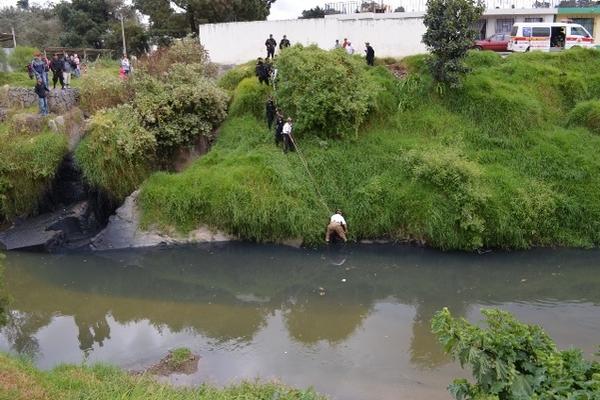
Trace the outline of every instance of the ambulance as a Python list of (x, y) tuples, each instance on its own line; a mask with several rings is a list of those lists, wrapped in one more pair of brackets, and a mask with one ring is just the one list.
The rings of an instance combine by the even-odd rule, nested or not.
[(515, 52), (540, 51), (558, 51), (575, 47), (580, 47), (589, 48), (594, 47), (594, 42), (592, 37), (584, 27), (578, 24), (566, 22), (557, 22), (553, 23), (515, 23), (511, 32), (511, 37), (508, 43), (507, 50)]

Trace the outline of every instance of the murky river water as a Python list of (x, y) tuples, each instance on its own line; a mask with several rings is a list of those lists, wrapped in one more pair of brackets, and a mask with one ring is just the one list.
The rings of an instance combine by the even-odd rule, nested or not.
[(521, 320), (542, 325), (561, 347), (579, 346), (591, 357), (600, 342), (600, 251), (543, 250), (508, 254), (468, 255), (400, 247), (380, 246), (314, 251), (281, 247), (237, 244), (217, 246), (93, 254), (44, 255), (13, 253), (6, 258), (6, 281), (13, 300), (13, 321), (0, 333), (0, 350), (30, 354), (41, 368), (50, 368), (60, 363), (107, 362), (131, 369), (142, 369), (160, 360), (171, 348), (187, 346), (202, 357), (196, 375), (174, 377), (175, 383), (192, 384), (208, 381), (220, 385), (244, 379), (278, 379), (298, 387), (312, 386), (335, 399), (449, 399), (444, 387), (455, 377), (468, 375), (444, 356), (429, 330), (429, 321), (435, 311), (446, 305), (456, 314), (478, 322), (481, 307), (499, 307), (515, 313)]

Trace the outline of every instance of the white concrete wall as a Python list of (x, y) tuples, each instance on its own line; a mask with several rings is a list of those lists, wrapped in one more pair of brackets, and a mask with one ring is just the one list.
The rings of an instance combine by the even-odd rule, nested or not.
[(337, 38), (342, 42), (344, 38), (348, 38), (358, 54), (364, 54), (365, 42), (369, 41), (376, 51), (376, 57), (393, 56), (397, 57), (427, 52), (421, 41), (425, 29), (421, 18), (367, 19), (339, 19), (325, 18), (320, 19), (244, 22), (200, 25), (199, 32), (201, 42), (209, 52), (212, 62), (224, 64), (238, 64), (266, 56), (265, 41), (272, 32), (278, 43), (285, 33), (292, 44), (299, 43), (304, 45), (315, 44), (324, 49), (332, 49)]
[[(376, 57), (402, 57), (426, 52), (426, 48), (422, 41), (422, 36), (425, 32), (423, 21), (424, 12), (394, 13), (381, 14), (365, 13), (327, 16), (321, 19), (243, 22), (199, 25), (200, 41), (209, 52), (212, 61), (221, 64), (238, 64), (266, 56), (265, 41), (271, 33), (278, 43), (285, 33), (292, 44), (299, 43), (304, 45), (315, 44), (324, 49), (332, 49), (337, 38), (342, 42), (344, 38), (349, 38), (358, 54), (364, 54), (365, 42), (369, 41), (376, 51)], [(496, 18), (514, 18), (515, 22), (523, 22), (528, 17), (544, 18), (544, 22), (554, 22), (555, 9), (491, 9), (484, 12), (483, 18), (487, 19), (487, 37), (495, 33)]]

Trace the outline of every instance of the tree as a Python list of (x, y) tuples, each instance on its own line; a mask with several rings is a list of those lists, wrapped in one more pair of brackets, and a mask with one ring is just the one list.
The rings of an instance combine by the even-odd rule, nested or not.
[(302, 11), (302, 15), (298, 18), (301, 19), (324, 18), (326, 16), (324, 15), (329, 15), (340, 14), (340, 12), (335, 10), (336, 9), (323, 9), (318, 6), (317, 7)]
[(483, 3), (479, 0), (475, 3), (471, 0), (427, 0), (427, 11), (424, 18), (424, 23), (427, 29), (422, 39), (432, 54), (430, 66), (433, 77), (439, 82), (453, 87), (460, 86), (461, 76), (468, 71), (464, 63), (464, 57), (478, 35), (474, 28), (484, 9)]
[(16, 4), (19, 9), (25, 10), (29, 9), (29, 0), (17, 0)]
[(581, 350), (573, 349), (558, 352), (555, 344), (539, 326), (521, 324), (509, 313), (498, 310), (482, 310), (486, 320), (486, 330), (465, 320), (453, 318), (448, 309), (444, 309), (435, 315), (432, 321), (432, 330), (448, 354), (460, 362), (461, 366), (470, 365), (476, 383), (471, 383), (464, 379), (457, 379), (448, 389), (457, 400), (481, 400), (504, 399), (509, 400), (532, 399), (546, 400), (571, 399), (597, 399), (600, 392), (600, 363), (584, 360)]
[(107, 47), (105, 41), (105, 36), (109, 33), (110, 23), (118, 20), (122, 16), (127, 19), (135, 18), (135, 10), (130, 7), (125, 7), (122, 0), (74, 0), (70, 3), (62, 2), (55, 6), (55, 12), (62, 24), (64, 32), (61, 36), (61, 45), (71, 47), (84, 47), (103, 48)]
[(14, 28), (18, 46), (27, 46), (42, 49), (48, 46), (55, 46), (59, 44), (59, 38), (63, 31), (61, 24), (55, 15), (52, 9), (32, 6), (26, 9), (11, 7), (0, 9), (0, 32), (11, 32), (11, 28)]

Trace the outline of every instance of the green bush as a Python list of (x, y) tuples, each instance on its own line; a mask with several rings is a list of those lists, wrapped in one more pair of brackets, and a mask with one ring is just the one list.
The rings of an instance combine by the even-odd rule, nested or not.
[(600, 100), (591, 100), (578, 103), (568, 115), (568, 126), (580, 126), (588, 128), (592, 133), (600, 134)]
[(85, 178), (91, 185), (101, 189), (109, 194), (116, 200), (122, 200), (137, 188), (141, 183), (151, 173), (155, 159), (156, 145), (156, 140), (154, 136), (142, 127), (136, 114), (130, 106), (124, 105), (96, 113), (92, 119), (89, 131), (75, 152), (76, 161), (81, 168)]
[(279, 70), (279, 80), (276, 91), (278, 103), (285, 113), (294, 119), (297, 132), (328, 137), (346, 137), (357, 134), (359, 129), (366, 121), (373, 102), (382, 88), (375, 84), (369, 77), (366, 64), (358, 58), (350, 57), (343, 50), (325, 51), (313, 46), (305, 48), (295, 45), (280, 55), (276, 63)]
[(41, 198), (50, 185), (61, 162), (67, 151), (67, 140), (65, 136), (44, 131), (40, 135), (14, 136), (9, 140), (7, 136), (0, 134), (0, 180), (0, 221), (10, 220), (16, 217), (28, 217), (37, 211)]
[(446, 308), (435, 315), (432, 321), (432, 330), (437, 336), (445, 351), (460, 362), (461, 366), (470, 366), (476, 383), (471, 383), (464, 379), (457, 379), (449, 387), (449, 391), (456, 400), (533, 399), (547, 400), (564, 399), (597, 399), (600, 392), (600, 363), (585, 360), (580, 350), (572, 349), (564, 351), (558, 351), (555, 344), (539, 326), (521, 324), (509, 313), (498, 310), (482, 310), (486, 320), (486, 330), (463, 319), (455, 319)]
[(80, 94), (81, 108), (90, 113), (94, 113), (102, 109), (114, 107), (127, 102), (130, 96), (130, 91), (128, 83), (119, 78), (118, 74), (112, 75), (89, 73), (81, 79)]
[(218, 82), (218, 86), (227, 90), (231, 91), (235, 90), (242, 80), (255, 76), (255, 62), (250, 62), (235, 67), (229, 70), (219, 78)]
[(8, 57), (8, 64), (17, 72), (21, 71), (25, 72), (27, 71), (26, 66), (33, 60), (35, 51), (36, 52), (40, 50), (31, 47), (17, 46), (14, 50)]
[(265, 119), (266, 102), (271, 94), (271, 86), (260, 83), (256, 78), (245, 78), (237, 87), (234, 93), (233, 100), (230, 111), (231, 115), (241, 116), (245, 114), (250, 114), (261, 120)]
[(133, 82), (135, 93), (133, 104), (143, 126), (155, 136), (158, 154), (162, 160), (168, 161), (177, 148), (191, 144), (196, 137), (203, 135), (210, 135), (226, 117), (228, 98), (226, 92), (216, 86), (213, 81), (204, 77), (199, 73), (193, 74), (193, 66), (180, 66), (176, 68), (172, 68), (171, 72), (160, 80), (149, 75), (139, 73)]

